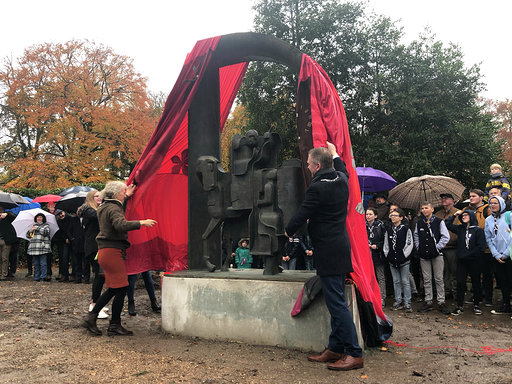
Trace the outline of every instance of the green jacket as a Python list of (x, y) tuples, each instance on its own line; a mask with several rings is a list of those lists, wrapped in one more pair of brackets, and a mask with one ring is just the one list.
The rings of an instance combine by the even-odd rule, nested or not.
[(235, 252), (235, 261), (239, 269), (247, 269), (251, 268), (253, 260), (252, 256), (249, 252), (249, 248), (238, 247)]

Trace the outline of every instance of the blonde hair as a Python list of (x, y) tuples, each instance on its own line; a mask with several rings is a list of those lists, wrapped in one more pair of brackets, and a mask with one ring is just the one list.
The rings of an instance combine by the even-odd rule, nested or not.
[(499, 168), (497, 169), (502, 170), (502, 168), (500, 164), (496, 163), (492, 164), (491, 163), (490, 170), (491, 170), (495, 168)]
[(92, 190), (88, 192), (86, 196), (85, 203), (95, 210), (97, 210), (98, 206), (98, 205), (95, 200), (94, 197), (98, 191), (96, 190)]

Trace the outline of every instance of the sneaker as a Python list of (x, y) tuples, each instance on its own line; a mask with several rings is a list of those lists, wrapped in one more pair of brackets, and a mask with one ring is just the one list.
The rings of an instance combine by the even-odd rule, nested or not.
[(413, 312), (412, 308), (410, 304), (406, 304), (404, 307), (406, 313), (411, 313)]
[(474, 314), (477, 315), (481, 315), (482, 313), (482, 311), (479, 306), (475, 305), (474, 308)]
[(463, 313), (464, 309), (460, 307), (456, 307), (451, 313), (451, 315), (457, 316)]
[(99, 313), (97, 318), (100, 319), (106, 319), (110, 316), (106, 313), (105, 308), (102, 308), (102, 309)]
[(484, 300), (484, 305), (487, 307), (492, 307), (492, 305), (493, 305), (491, 300)]
[(402, 304), (402, 303), (395, 302), (392, 307), (391, 309), (394, 311), (403, 309), (404, 308)]
[(424, 303), (418, 310), (418, 312), (425, 312), (433, 310), (433, 306), (432, 302), (424, 302)]
[(474, 302), (474, 296), (472, 296), (465, 300), (465, 303), (469, 304), (473, 304)]
[(446, 304), (444, 302), (439, 304), (438, 305), (438, 310), (442, 313), (446, 315), (449, 315), (451, 313)]
[(510, 308), (500, 307), (500, 308), (493, 310), (491, 310), (491, 314), (497, 315), (506, 314), (511, 314)]

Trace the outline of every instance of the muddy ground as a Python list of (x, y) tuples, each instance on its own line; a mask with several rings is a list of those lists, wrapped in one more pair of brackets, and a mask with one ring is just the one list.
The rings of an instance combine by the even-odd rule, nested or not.
[[(239, 343), (173, 336), (162, 332), (160, 316), (152, 312), (142, 284), (137, 286), (136, 295), (137, 316), (132, 317), (124, 310), (122, 320), (126, 327), (136, 334), (132, 337), (92, 337), (80, 326), (81, 318), (86, 314), (92, 285), (51, 282), (35, 282), (25, 277), (25, 271), (18, 271), (13, 281), (0, 281), (0, 383), (7, 383), (229, 383), (502, 383), (512, 383), (512, 321), (509, 316), (490, 315), (490, 307), (485, 307), (483, 316), (474, 315), (468, 304), (464, 314), (457, 317), (443, 315), (435, 310), (427, 314), (395, 312), (387, 312), (394, 320), (395, 328), (391, 341), (408, 346), (387, 344), (383, 347), (365, 350), (365, 369), (347, 372), (331, 372), (322, 364), (308, 362), (303, 352), (273, 347), (255, 346)], [(105, 333), (109, 320), (98, 320), (99, 326)], [(490, 352), (485, 354), (471, 351)]]

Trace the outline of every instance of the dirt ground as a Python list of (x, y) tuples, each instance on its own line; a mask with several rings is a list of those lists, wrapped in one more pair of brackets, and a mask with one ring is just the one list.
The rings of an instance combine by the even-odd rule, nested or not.
[(137, 316), (131, 318), (125, 309), (122, 318), (123, 324), (136, 334), (132, 337), (106, 337), (107, 320), (97, 320), (104, 333), (102, 337), (91, 337), (80, 323), (87, 310), (92, 285), (54, 282), (36, 282), (24, 277), (26, 271), (18, 271), (13, 281), (0, 281), (0, 383), (7, 383), (197, 383), (450, 383), (512, 383), (512, 321), (509, 316), (490, 315), (490, 307), (485, 307), (483, 316), (475, 316), (468, 304), (465, 314), (457, 317), (443, 315), (435, 310), (427, 314), (387, 312), (394, 321), (394, 331), (391, 340), (408, 346), (387, 344), (383, 347), (365, 350), (365, 369), (347, 372), (331, 372), (322, 364), (307, 362), (306, 353), (274, 347), (256, 346), (240, 343), (180, 337), (164, 333), (161, 329), (160, 315), (152, 312), (143, 284), (136, 289)]

